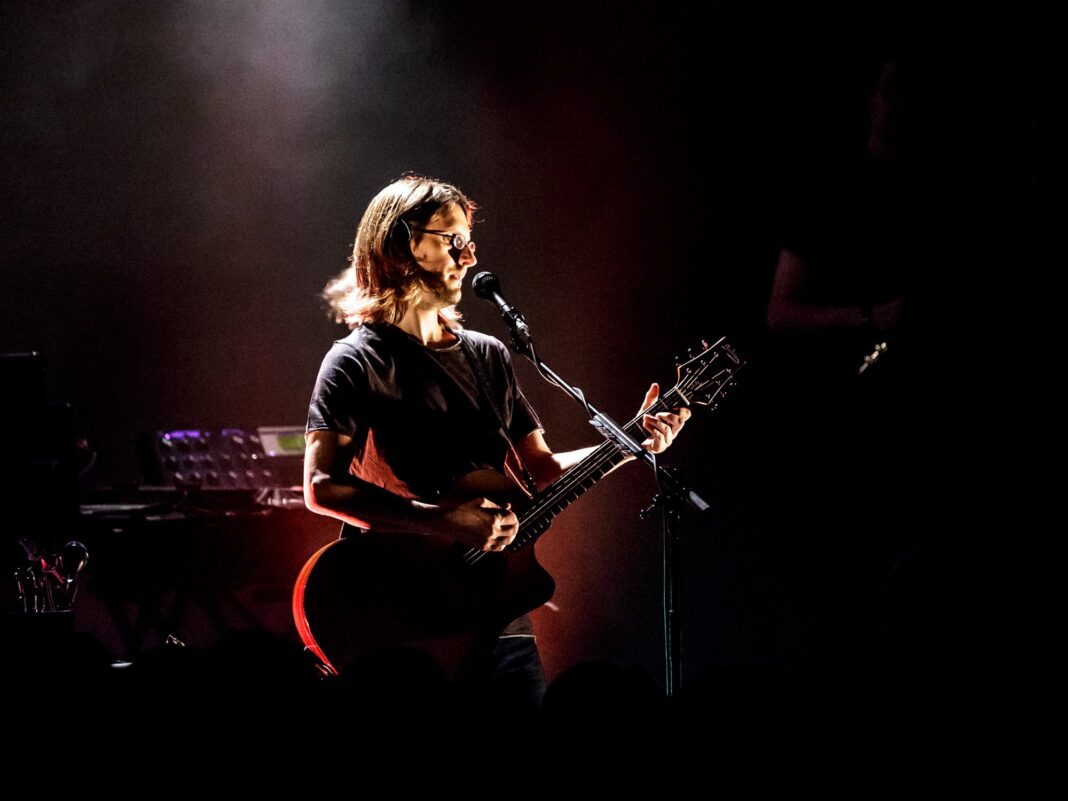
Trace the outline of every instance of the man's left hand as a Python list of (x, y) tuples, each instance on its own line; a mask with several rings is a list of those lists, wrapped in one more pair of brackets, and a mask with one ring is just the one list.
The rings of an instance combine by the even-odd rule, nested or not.
[[(656, 454), (661, 453), (668, 448), (691, 415), (690, 409), (684, 407), (670, 412), (660, 412), (654, 415), (645, 415), (643, 419), (643, 426), (650, 436), (642, 442), (642, 447), (649, 452)], [(659, 397), (659, 385), (653, 382), (640, 408), (646, 409), (656, 402)]]

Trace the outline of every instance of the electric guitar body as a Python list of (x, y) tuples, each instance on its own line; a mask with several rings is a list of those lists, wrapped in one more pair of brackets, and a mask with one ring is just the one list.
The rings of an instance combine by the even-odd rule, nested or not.
[[(537, 560), (533, 547), (497, 553), (473, 552), (469, 546), (435, 535), (364, 531), (345, 526), (341, 538), (325, 546), (312, 556), (300, 573), (294, 598), (294, 613), (303, 641), (327, 664), (338, 672), (360, 657), (396, 647), (412, 647), (428, 653), (453, 679), (477, 670), (481, 657), (508, 623), (551, 599), (556, 584)], [(484, 496), (503, 504), (509, 500), (517, 512), (526, 497), (507, 477), (486, 469), (467, 474), (441, 503), (452, 506)]]

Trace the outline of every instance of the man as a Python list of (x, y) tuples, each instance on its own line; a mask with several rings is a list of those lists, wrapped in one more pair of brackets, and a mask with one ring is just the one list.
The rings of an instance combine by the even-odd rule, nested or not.
[[(594, 449), (554, 453), (545, 442), (539, 420), (518, 388), (507, 348), (495, 338), (458, 328), (456, 309), (466, 272), (477, 263), (471, 232), (476, 205), (454, 186), (423, 177), (407, 176), (388, 185), (371, 201), (359, 225), (350, 270), (328, 288), (326, 295), (353, 333), (335, 343), (323, 362), (310, 405), (305, 456), (305, 498), (308, 508), (379, 536), (417, 533), (460, 543), (479, 552), (502, 552), (516, 537), (519, 522), (510, 505), (479, 496), (456, 503), (445, 499), (452, 487), (472, 471), (488, 468), (524, 481), (530, 490), (548, 485)], [(545, 684), (530, 622), (525, 615), (505, 628), (492, 657), (492, 686), (527, 711), (536, 711)], [(683, 409), (644, 417), (645, 449), (657, 454), (668, 448), (690, 414)], [(654, 383), (643, 401), (643, 410), (656, 401), (659, 390)]]

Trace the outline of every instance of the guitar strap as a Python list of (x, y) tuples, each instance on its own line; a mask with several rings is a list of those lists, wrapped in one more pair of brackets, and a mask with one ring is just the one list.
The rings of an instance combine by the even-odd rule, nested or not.
[(473, 347), (460, 330), (450, 329), (451, 332), (458, 337), (463, 351), (474, 373), (481, 396), (492, 410), (495, 416), (501, 432), (506, 440), (520, 472), (520, 477), (531, 495), (536, 494), (537, 488), (533, 478), (523, 461), (509, 434), (502, 415), (494, 399), (480, 361)]

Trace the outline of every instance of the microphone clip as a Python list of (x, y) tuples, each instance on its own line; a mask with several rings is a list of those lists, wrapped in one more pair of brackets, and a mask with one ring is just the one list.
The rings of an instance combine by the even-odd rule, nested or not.
[(499, 280), (495, 274), (487, 271), (478, 274), (472, 280), (472, 287), (475, 295), (497, 306), (511, 333), (512, 343), (515, 350), (532, 357), (533, 351), (533, 339), (529, 327), (521, 313), (502, 296)]

